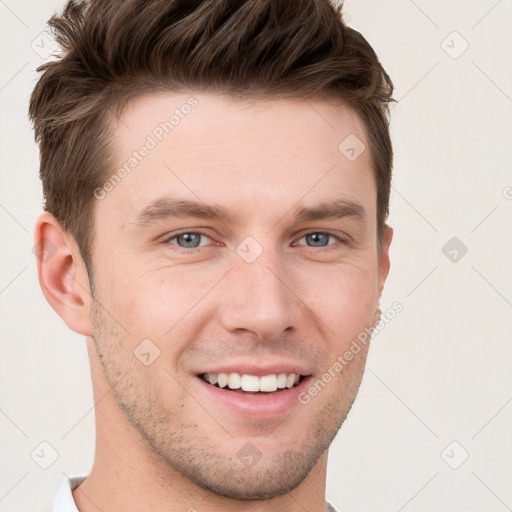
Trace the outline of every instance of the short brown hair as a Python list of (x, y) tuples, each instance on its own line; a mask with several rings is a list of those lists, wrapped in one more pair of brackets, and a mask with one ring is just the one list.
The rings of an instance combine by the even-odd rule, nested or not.
[(369, 142), (377, 190), (377, 224), (380, 241), (388, 214), (393, 154), (389, 131), (389, 104), (392, 100), (393, 85), (371, 46), (361, 34), (343, 23), (341, 7), (325, 0), (69, 0), (60, 16), (54, 15), (48, 23), (63, 51), (59, 59), (44, 64), (37, 69), (43, 72), (31, 96), (29, 112), (40, 148), (40, 176), (43, 184), (44, 206), (76, 240), (89, 274), (93, 236), (94, 191), (103, 184), (112, 168), (111, 121), (137, 95), (165, 90), (175, 92), (212, 90), (236, 98), (327, 97), (336, 98), (351, 106), (363, 121)]

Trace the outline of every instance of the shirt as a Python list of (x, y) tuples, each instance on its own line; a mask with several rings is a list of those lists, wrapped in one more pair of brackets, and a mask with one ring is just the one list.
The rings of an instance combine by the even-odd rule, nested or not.
[(62, 483), (59, 489), (53, 504), (53, 512), (78, 512), (78, 510), (71, 491), (85, 480), (87, 476), (73, 476), (75, 477), (66, 478)]
[[(73, 476), (75, 477), (66, 478), (62, 483), (59, 489), (53, 505), (53, 512), (79, 512), (73, 497), (72, 491), (85, 480), (87, 476)], [(327, 512), (337, 512), (335, 508), (331, 504), (327, 502)]]

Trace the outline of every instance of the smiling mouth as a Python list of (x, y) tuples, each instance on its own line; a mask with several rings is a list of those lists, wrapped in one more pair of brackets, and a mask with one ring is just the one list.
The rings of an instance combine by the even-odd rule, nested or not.
[(212, 386), (229, 391), (245, 394), (266, 396), (275, 393), (281, 392), (299, 385), (307, 376), (291, 373), (270, 374), (259, 377), (252, 375), (232, 372), (230, 373), (204, 373), (199, 375), (200, 378)]

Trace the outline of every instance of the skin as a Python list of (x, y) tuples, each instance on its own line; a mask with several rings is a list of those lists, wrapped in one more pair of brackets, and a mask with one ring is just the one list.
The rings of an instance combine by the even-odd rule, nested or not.
[[(362, 124), (350, 108), (321, 100), (235, 101), (211, 93), (162, 94), (146, 95), (133, 100), (113, 129), (117, 138), (114, 150), (119, 167), (144, 143), (148, 134), (193, 95), (199, 104), (112, 190), (94, 206), (95, 231), (92, 258), (94, 297), (75, 241), (48, 212), (39, 216), (35, 232), (42, 251), (50, 243), (55, 255), (38, 263), (40, 284), (48, 301), (71, 329), (86, 336), (96, 408), (96, 453), (91, 475), (72, 493), (80, 511), (198, 510), (205, 511), (324, 511), (328, 447), (351, 409), (363, 376), (367, 346), (306, 405), (297, 403), (289, 413), (273, 419), (249, 419), (209, 399), (195, 374), (208, 365), (231, 361), (272, 361), (278, 358), (304, 364), (317, 379), (347, 350), (359, 333), (379, 321), (378, 301), (389, 271), (389, 249), (393, 229), (386, 227), (379, 257), (376, 216), (376, 190), (368, 148), (353, 162), (339, 152), (338, 144), (353, 133), (369, 148)], [(165, 195), (225, 206), (237, 214), (233, 222), (192, 218), (166, 218), (145, 226), (136, 225), (135, 216), (152, 200)], [(351, 217), (296, 223), (294, 214), (302, 207), (342, 198), (358, 202), (366, 212), (365, 223)], [(134, 356), (134, 350), (146, 338), (161, 350), (159, 356), (147, 367)], [(248, 235), (264, 250), (254, 262), (248, 264), (235, 250)], [(258, 449), (262, 457), (248, 468), (236, 454), (247, 442)], [(197, 248), (174, 235), (177, 230), (203, 234)], [(320, 237), (320, 243), (304, 234), (328, 231), (344, 238)]]

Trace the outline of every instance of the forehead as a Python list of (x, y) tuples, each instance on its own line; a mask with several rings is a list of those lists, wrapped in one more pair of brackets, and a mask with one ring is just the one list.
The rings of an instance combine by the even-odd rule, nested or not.
[(281, 206), (288, 209), (295, 204), (310, 206), (319, 198), (335, 200), (341, 197), (365, 203), (371, 215), (375, 210), (375, 189), (369, 149), (363, 125), (353, 110), (345, 105), (318, 100), (289, 99), (240, 101), (214, 94), (190, 93), (161, 93), (142, 96), (132, 100), (114, 128), (114, 158), (116, 165), (106, 181), (117, 173), (123, 176), (110, 189), (106, 201), (116, 204), (124, 216), (131, 216), (145, 205), (164, 194), (207, 202), (228, 203), (235, 208), (246, 209), (248, 204), (265, 204), (273, 207), (258, 213), (272, 215)]

